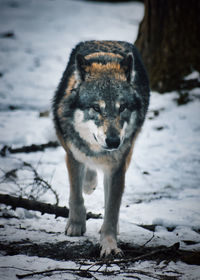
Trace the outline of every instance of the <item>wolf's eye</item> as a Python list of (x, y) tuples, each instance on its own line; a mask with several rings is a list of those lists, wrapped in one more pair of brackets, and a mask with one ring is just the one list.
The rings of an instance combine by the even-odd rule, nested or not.
[(94, 104), (92, 107), (94, 111), (99, 112), (97, 113), (101, 113), (101, 110), (98, 104)]
[(122, 113), (126, 108), (126, 104), (121, 104), (119, 108), (119, 113)]

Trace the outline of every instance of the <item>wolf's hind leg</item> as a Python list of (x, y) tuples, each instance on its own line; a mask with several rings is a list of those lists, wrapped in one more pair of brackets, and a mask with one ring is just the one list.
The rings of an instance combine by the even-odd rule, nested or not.
[(84, 169), (85, 169), (84, 165), (75, 160), (72, 154), (68, 152), (66, 161), (68, 169), (70, 184), (70, 188), (69, 209), (69, 218), (67, 224), (65, 234), (71, 236), (80, 236), (84, 234), (86, 230), (86, 211), (84, 206), (84, 202), (82, 194), (82, 184), (84, 173)]
[(96, 189), (97, 183), (97, 172), (94, 170), (90, 170), (92, 169), (87, 168), (85, 174), (83, 184), (83, 189), (86, 194), (90, 194)]

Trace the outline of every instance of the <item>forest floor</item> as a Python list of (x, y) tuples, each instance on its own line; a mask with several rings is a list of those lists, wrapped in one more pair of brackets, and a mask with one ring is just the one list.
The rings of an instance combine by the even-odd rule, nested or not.
[[(13, 209), (0, 203), (0, 280), (29, 279), (114, 279), (140, 279), (144, 280), (159, 279), (200, 279), (200, 161), (200, 88), (195, 88), (189, 91), (174, 92), (161, 95), (151, 91), (151, 101), (146, 121), (136, 144), (132, 160), (126, 178), (126, 186), (121, 206), (119, 226), (119, 245), (126, 255), (120, 260), (99, 260), (99, 231), (103, 218), (87, 220), (87, 232), (81, 237), (68, 237), (64, 235), (66, 218), (18, 208)], [(143, 16), (143, 4), (139, 2), (131, 2), (116, 4), (87, 1), (53, 0), (0, 0), (0, 146), (0, 193), (34, 199), (53, 204), (57, 202), (59, 206), (68, 205), (69, 189), (63, 149), (59, 146), (47, 148), (42, 151), (11, 153), (7, 147), (18, 148), (34, 144), (38, 145), (56, 141), (50, 110), (52, 97), (66, 65), (71, 50), (78, 41), (93, 39), (122, 40), (134, 42), (137, 36), (138, 26)], [(102, 174), (99, 172), (99, 185), (93, 194), (84, 196), (87, 211), (104, 216)], [(185, 79), (200, 78), (199, 73), (194, 72)]]

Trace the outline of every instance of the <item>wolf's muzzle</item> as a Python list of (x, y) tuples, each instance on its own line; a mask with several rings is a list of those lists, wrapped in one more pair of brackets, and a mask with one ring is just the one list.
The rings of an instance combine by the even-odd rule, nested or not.
[(119, 147), (120, 143), (120, 138), (115, 136), (116, 137), (110, 137), (112, 136), (108, 137), (107, 137), (105, 141), (107, 145), (107, 148), (110, 149), (117, 149)]

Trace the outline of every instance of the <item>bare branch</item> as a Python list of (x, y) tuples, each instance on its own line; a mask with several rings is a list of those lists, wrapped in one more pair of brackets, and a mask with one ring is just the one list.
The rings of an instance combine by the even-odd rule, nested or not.
[[(97, 280), (99, 280), (94, 276), (95, 272), (97, 274), (101, 274), (109, 276), (115, 276), (123, 273), (124, 274), (126, 273), (130, 278), (130, 274), (132, 279), (141, 279), (136, 275), (143, 275), (157, 279), (161, 280), (163, 279), (163, 275), (151, 273), (146, 271), (131, 269), (124, 269), (123, 271), (119, 270), (113, 270), (109, 271), (105, 270), (101, 270), (101, 271), (92, 269), (88, 270), (89, 269), (73, 268), (57, 268), (53, 269), (24, 274), (18, 274), (16, 275), (18, 279), (22, 279), (28, 277), (30, 277), (36, 275), (43, 275), (48, 274), (48, 276), (52, 275), (59, 272), (60, 273), (74, 273), (82, 277), (89, 278), (93, 278)], [(177, 279), (173, 276), (167, 276), (166, 274), (165, 279), (169, 279), (167, 280)], [(181, 276), (182, 274), (178, 272), (174, 272), (178, 275), (176, 276)], [(135, 275), (132, 274), (137, 274)]]
[(14, 148), (5, 145), (0, 151), (0, 155), (4, 157), (6, 154), (8, 152), (12, 154), (19, 153), (29, 153), (34, 152), (43, 151), (47, 148), (55, 148), (59, 146), (59, 143), (56, 141), (49, 141), (48, 143), (42, 144), (34, 144), (27, 146), (23, 146), (18, 148)]
[[(37, 200), (41, 195), (48, 191), (48, 190), (52, 192), (54, 196), (56, 201), (56, 205), (60, 204), (59, 203), (59, 197), (57, 193), (47, 181), (42, 178), (41, 177), (38, 173), (36, 169), (29, 163), (21, 160), (22, 159), (17, 159), (21, 163), (19, 167), (6, 172), (2, 170), (4, 174), (1, 181), (0, 180), (0, 184), (4, 182), (6, 181), (4, 180), (10, 180), (17, 185), (20, 191), (21, 191), (20, 196), (24, 196), (24, 194), (22, 191), (31, 186), (32, 186), (30, 193), (27, 198), (32, 198), (32, 196), (34, 200)], [(17, 179), (17, 171), (19, 171), (20, 170), (27, 170), (31, 173), (33, 178), (33, 182), (26, 184), (22, 189), (21, 185)], [(23, 183), (25, 180), (25, 178), (23, 178)]]

